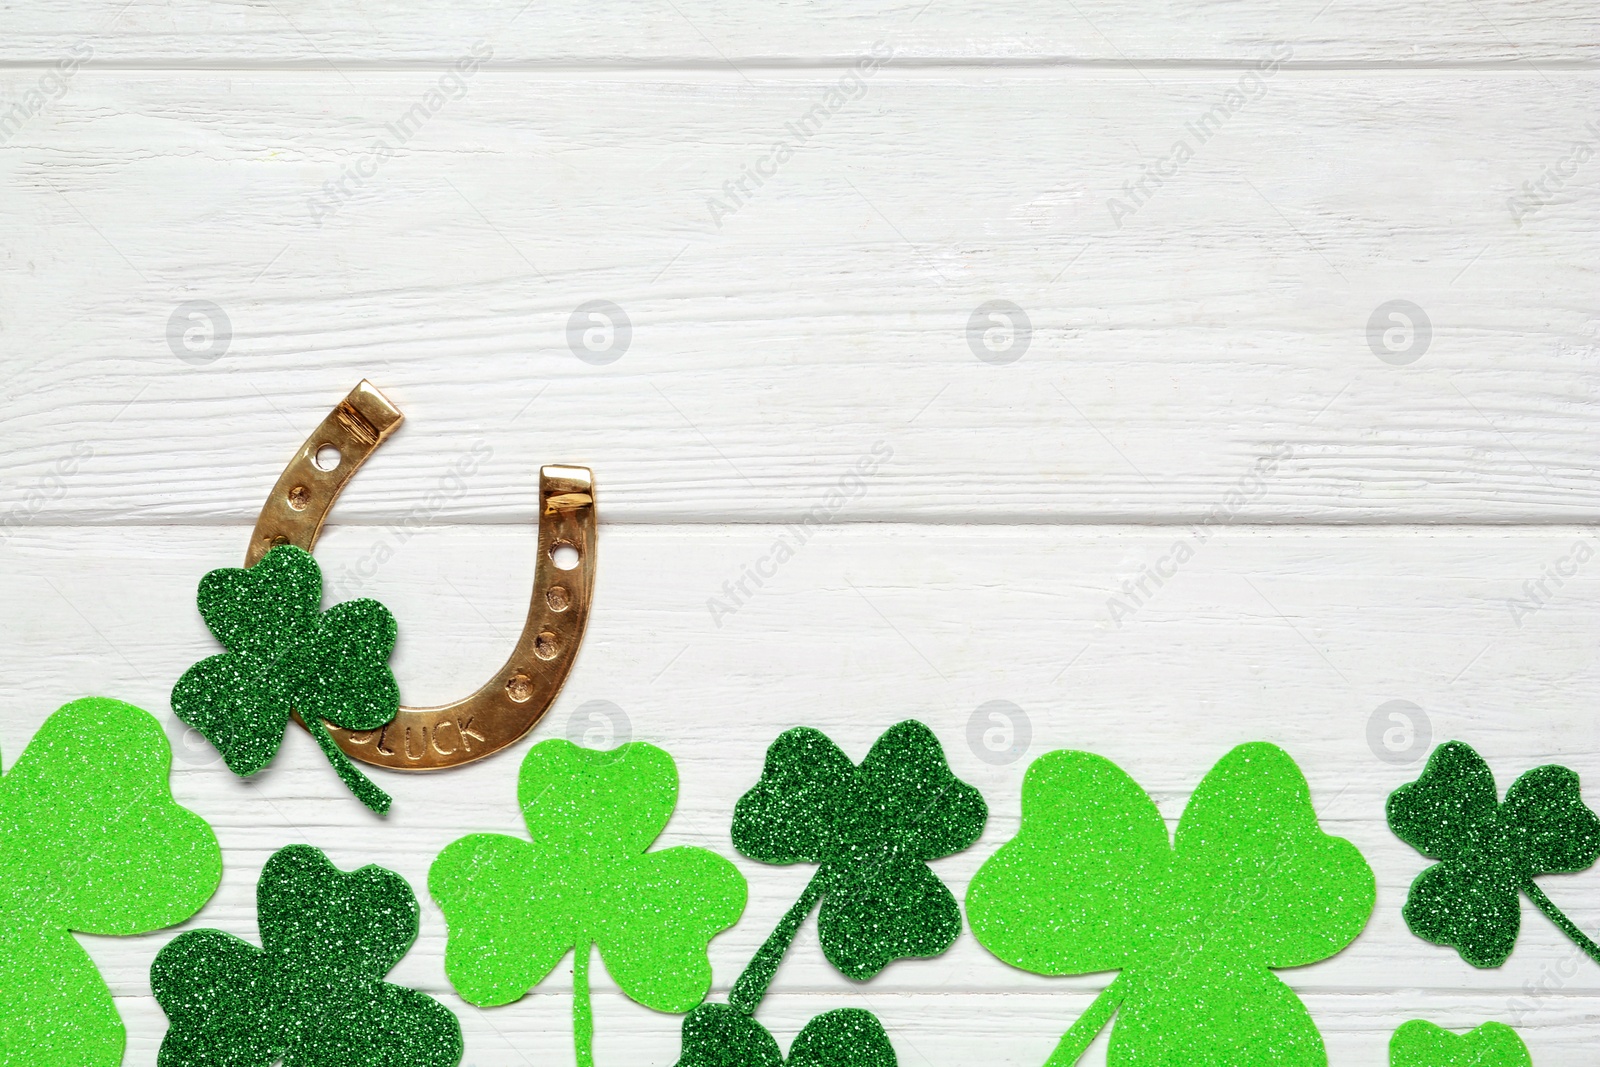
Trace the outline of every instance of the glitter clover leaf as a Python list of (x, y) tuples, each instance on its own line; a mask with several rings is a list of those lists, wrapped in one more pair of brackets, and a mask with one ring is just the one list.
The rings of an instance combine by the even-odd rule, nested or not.
[(463, 1056), (463, 1043), (458, 1019), (444, 1005), (417, 991), (383, 980), (416, 941), (420, 907), (408, 883), (397, 873), (371, 864), (351, 872), (340, 871), (315, 847), (294, 844), (275, 853), (266, 863), (256, 890), (262, 949), (216, 929), (187, 931), (162, 949), (151, 967), (151, 989), (171, 1022), (158, 1056), (157, 1067), (267, 1067), (274, 1064), (361, 1065), (365, 1067), (457, 1067)]
[(1532, 1067), (1532, 1059), (1525, 1045), (1512, 1028), (1498, 1022), (1486, 1022), (1462, 1036), (1423, 1020), (1411, 1020), (1397, 1029), (1390, 1040), (1390, 1067)]
[(980, 836), (988, 815), (981, 793), (952, 774), (936, 736), (922, 723), (907, 719), (884, 732), (858, 767), (820, 731), (802, 727), (784, 732), (770, 746), (760, 781), (738, 801), (732, 827), (733, 844), (742, 854), (766, 864), (819, 864), (807, 889), (735, 985), (730, 1002), (749, 1014), (760, 1000), (796, 930), (820, 899), (818, 928), (825, 957), (847, 977), (867, 980), (896, 959), (932, 957), (946, 951), (961, 932), (961, 914), (953, 896), (927, 863), (966, 849)]
[(744, 1012), (727, 1005), (705, 1004), (691, 1011), (683, 1026), (683, 1052), (675, 1067), (897, 1067), (897, 1058), (882, 1025), (871, 1012), (852, 1008), (835, 1009), (812, 1018), (798, 1035), (787, 1058), (781, 1055), (778, 1044), (767, 1029)]
[(1272, 970), (1309, 964), (1334, 955), (1354, 939), (1369, 919), (1375, 900), (1375, 876), (1354, 845), (1320, 830), (1303, 775), (1288, 754), (1268, 743), (1251, 743), (1234, 748), (1211, 769), (1192, 796), (1170, 842), (1163, 818), (1144, 790), (1110, 761), (1086, 752), (1056, 751), (1035, 760), (1024, 778), (1021, 830), (983, 865), (968, 888), (968, 916), (979, 942), (1005, 962), (1034, 973), (1060, 975), (1121, 971), (1062, 1039), (1048, 1064), (1059, 1067), (1075, 1062), (1115, 1014), (1107, 1062), (1112, 1067), (1180, 1063), (1194, 1067), (1320, 1067), (1327, 1062), (1323, 1041), (1303, 1004)]
[(1516, 779), (1500, 803), (1492, 773), (1480, 755), (1463, 742), (1452, 741), (1435, 748), (1420, 778), (1397, 789), (1387, 800), (1387, 818), (1393, 833), (1427, 857), (1441, 861), (1423, 870), (1412, 884), (1402, 914), (1413, 933), (1427, 941), (1455, 948), (1465, 962), (1480, 968), (1499, 967), (1510, 955), (1520, 931), (1520, 893), (1525, 895), (1592, 958), (1600, 963), (1600, 946), (1580, 932), (1533, 881), (1535, 875), (1584, 871), (1600, 857), (1600, 819), (1583, 803), (1578, 774), (1562, 766), (1538, 766)]
[(988, 814), (981, 794), (952, 774), (937, 739), (924, 724), (907, 720), (884, 732), (858, 767), (820, 731), (798, 727), (779, 736), (769, 748), (761, 779), (737, 804), (732, 830), (734, 845), (747, 856), (771, 864), (816, 863), (819, 869), (737, 980), (726, 1005), (703, 1004), (688, 1015), (682, 1029), (682, 1067), (895, 1067), (895, 1052), (876, 1016), (862, 1009), (840, 1009), (817, 1016), (802, 1030), (785, 1061), (771, 1032), (753, 1018), (789, 946), (811, 910), (821, 904), (818, 926), (825, 954), (833, 965), (852, 978), (865, 981), (895, 959), (937, 955), (949, 947), (961, 931), (960, 913), (953, 896), (926, 864), (969, 847), (981, 833)]
[(398, 686), (386, 662), (396, 640), (396, 624), (386, 607), (371, 599), (357, 599), (321, 612), (322, 576), (314, 557), (295, 546), (283, 545), (270, 550), (253, 568), (222, 568), (208, 573), (199, 584), (198, 607), (210, 630), (228, 651), (192, 665), (174, 687), (170, 701), (179, 718), (202, 733), (222, 754), (228, 767), (239, 776), (253, 775), (273, 761), (292, 713), (299, 715), (342, 780), (363, 803), (380, 814), (387, 812), (391, 799), (357, 769), (330, 736), (324, 721), (349, 730), (376, 730), (393, 720), (399, 708)]
[(174, 801), (168, 784), (171, 749), (157, 721), (145, 711), (119, 701), (97, 698), (68, 703), (50, 716), (0, 783), (0, 991), (0, 1065), (7, 1067), (114, 1067), (123, 1061), (125, 1031), (105, 981), (70, 931), (101, 935), (145, 933), (182, 922), (203, 906), (221, 882), (221, 853), (209, 825)]
[(580, 1065), (593, 1064), (588, 970), (595, 945), (607, 970), (628, 997), (657, 1011), (685, 1013), (703, 1000), (713, 978), (707, 950), (712, 937), (736, 923), (746, 903), (745, 879), (729, 861), (703, 848), (684, 846), (649, 851), (676, 807), (679, 777), (671, 756), (655, 746), (635, 741), (606, 752), (584, 749), (560, 738), (533, 745), (521, 767), (517, 796), (532, 840), (480, 832), (453, 842), (435, 859), (428, 884), (449, 925), (445, 970), (460, 995), (470, 1003), (488, 1007), (513, 1002), (546, 978), (569, 952), (574, 952), (574, 1038)]

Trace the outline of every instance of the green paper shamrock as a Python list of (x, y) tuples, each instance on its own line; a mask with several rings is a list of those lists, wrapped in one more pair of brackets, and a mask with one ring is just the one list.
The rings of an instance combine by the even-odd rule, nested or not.
[(169, 789), (170, 746), (157, 721), (145, 711), (114, 699), (94, 698), (70, 702), (50, 716), (0, 783), (0, 991), (0, 1064), (4, 1067), (114, 1067), (122, 1062), (126, 1034), (109, 991), (94, 964), (69, 931), (103, 935), (140, 934), (180, 923), (202, 907), (221, 882), (221, 854), (213, 832), (201, 818), (176, 804)]
[(1054, 751), (1034, 761), (1023, 781), (1021, 829), (976, 874), (967, 893), (968, 918), (980, 943), (1004, 961), (1028, 971), (1050, 975), (1122, 972), (1061, 1040), (1050, 1065), (1074, 1063), (1116, 1013), (1107, 1061), (1110, 1067), (1165, 1065), (1246, 1067), (1326, 1064), (1323, 1042), (1302, 1002), (1271, 971), (1316, 962), (1337, 953), (1360, 933), (1375, 906), (1374, 873), (1351, 843), (1321, 832), (1304, 778), (1289, 755), (1269, 743), (1250, 743), (1233, 749), (1202, 779), (1179, 821), (1173, 842), (1154, 803), (1125, 772), (1101, 756), (1077, 751)]
[(272, 548), (252, 569), (222, 568), (206, 574), (199, 586), (198, 607), (209, 628), (228, 651), (196, 663), (178, 680), (171, 697), (174, 712), (216, 746), (235, 775), (250, 776), (270, 764), (280, 747), (291, 713), (297, 713), (347, 786), (373, 811), (387, 813), (391, 799), (358, 770), (330, 736), (323, 720), (348, 730), (376, 730), (393, 720), (399, 708), (398, 688), (387, 661), (396, 640), (396, 624), (386, 607), (371, 599), (353, 600), (321, 612), (322, 577), (314, 556), (293, 545)]
[[(953, 895), (926, 864), (965, 849), (980, 837), (988, 812), (980, 792), (952, 775), (937, 737), (922, 723), (909, 719), (888, 729), (858, 767), (820, 731), (802, 727), (784, 732), (770, 746), (761, 779), (737, 804), (732, 829), (733, 845), (745, 856), (769, 864), (818, 863), (819, 869), (784, 925), (789, 937), (820, 898), (818, 927), (824, 955), (850, 979), (867, 980), (895, 959), (932, 957), (948, 949), (960, 933), (962, 917)], [(770, 942), (736, 986), (732, 1003), (752, 1012), (789, 941)]]
[(1582, 801), (1578, 775), (1563, 766), (1545, 765), (1526, 772), (1513, 783), (1500, 804), (1490, 768), (1468, 744), (1453, 740), (1435, 749), (1419, 779), (1398, 788), (1387, 800), (1387, 818), (1393, 833), (1427, 857), (1442, 861), (1427, 868), (1414, 880), (1402, 913), (1412, 933), (1432, 943), (1454, 947), (1465, 961), (1478, 968), (1500, 967), (1512, 951), (1520, 930), (1520, 893), (1524, 893), (1587, 953), (1600, 963), (1600, 947), (1581, 933), (1532, 880), (1538, 874), (1584, 871), (1600, 857), (1600, 820)]
[(673, 759), (660, 748), (636, 741), (605, 752), (581, 748), (562, 738), (534, 744), (521, 767), (517, 794), (532, 841), (496, 834), (473, 834), (453, 842), (434, 860), (428, 884), (448, 923), (446, 972), (463, 999), (479, 1006), (502, 1005), (518, 999), (545, 978), (569, 952), (575, 951), (574, 1028), (579, 1064), (593, 1064), (588, 972), (592, 947), (597, 945), (607, 970), (628, 997), (659, 1012), (686, 1012), (702, 1001), (713, 978), (707, 952), (710, 938), (737, 922), (746, 902), (746, 882), (730, 861), (704, 849), (686, 846), (649, 851), (676, 807), (679, 780)]
[(1532, 1060), (1526, 1047), (1514, 1030), (1501, 1023), (1487, 1022), (1464, 1035), (1456, 1034), (1423, 1020), (1411, 1020), (1397, 1029), (1390, 1040), (1390, 1067), (1532, 1067)]
[(845, 975), (862, 981), (897, 958), (937, 956), (959, 936), (961, 918), (955, 899), (926, 863), (965, 849), (981, 834), (988, 812), (980, 793), (952, 775), (937, 738), (921, 723), (907, 719), (882, 734), (858, 768), (820, 731), (799, 727), (783, 733), (770, 745), (761, 779), (737, 804), (732, 830), (735, 846), (747, 856), (770, 864), (815, 863), (820, 868), (735, 983), (728, 1005), (703, 1004), (683, 1022), (681, 1067), (733, 1067), (798, 1064), (826, 1067), (894, 1067), (896, 1054), (875, 1015), (860, 1009), (840, 1009), (817, 1016), (804, 1028), (785, 1062), (772, 1035), (752, 1018), (801, 924), (821, 901), (818, 925), (825, 956)]
[(456, 1067), (464, 1053), (459, 1021), (446, 1007), (420, 992), (383, 981), (418, 937), (419, 909), (414, 893), (401, 875), (374, 865), (343, 873), (312, 845), (291, 845), (270, 857), (257, 884), (257, 903), (262, 949), (216, 929), (184, 932), (160, 951), (151, 968), (152, 990), (171, 1023), (158, 1055), (158, 1067), (244, 1067), (346, 1065), (366, 1067)]
[(897, 1067), (897, 1057), (878, 1019), (870, 1011), (848, 1008), (838, 1009), (816, 1016), (807, 1023), (795, 1041), (787, 1058), (782, 1056), (776, 1041), (765, 1027), (746, 1014), (728, 1005), (704, 1004), (690, 1012), (683, 1026), (683, 1053), (676, 1067), (867, 1067)]

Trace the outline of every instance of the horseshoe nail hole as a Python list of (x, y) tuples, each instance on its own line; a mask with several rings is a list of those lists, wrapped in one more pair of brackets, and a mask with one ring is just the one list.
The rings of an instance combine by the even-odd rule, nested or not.
[(322, 444), (316, 451), (313, 458), (313, 462), (318, 469), (326, 472), (332, 471), (338, 467), (342, 459), (341, 451), (333, 444)]
[(580, 554), (575, 546), (566, 542), (559, 542), (550, 550), (550, 558), (558, 570), (569, 571), (574, 569), (579, 565)]
[(568, 609), (570, 605), (570, 595), (564, 587), (558, 585), (549, 589), (546, 594), (546, 600), (550, 609), (555, 612), (562, 612)]
[(288, 491), (287, 498), (288, 505), (295, 511), (304, 511), (311, 501), (311, 491), (303, 485), (297, 485)]
[(526, 702), (533, 696), (533, 680), (527, 674), (519, 672), (511, 676), (506, 682), (505, 689), (509, 698), (515, 702), (520, 703)]
[(280, 533), (270, 537), (269, 542), (269, 549), (283, 546), (290, 543), (288, 536)]
[(534, 649), (535, 655), (542, 660), (552, 660), (557, 654), (559, 649), (556, 637), (552, 632), (544, 631), (537, 636)]

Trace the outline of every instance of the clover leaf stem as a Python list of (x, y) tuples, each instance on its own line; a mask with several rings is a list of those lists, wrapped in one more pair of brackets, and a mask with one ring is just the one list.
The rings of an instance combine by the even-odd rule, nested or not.
[(589, 973), (590, 959), (593, 949), (592, 941), (584, 940), (575, 948), (574, 963), (573, 1011), (574, 1042), (577, 1067), (594, 1067), (593, 1042), (594, 1030), (590, 991)]
[(1123, 987), (1125, 971), (1104, 990), (1063, 1036), (1044, 1067), (1069, 1067), (1080, 1058), (1111, 1019), (1120, 1006), (1125, 994)]
[(1555, 906), (1538, 886), (1530, 878), (1523, 883), (1523, 890), (1539, 909), (1581, 949), (1592, 959), (1600, 964), (1600, 946), (1581, 932), (1573, 922)]
[(321, 719), (314, 715), (301, 718), (340, 778), (357, 798), (368, 808), (381, 815), (387, 814), (392, 802), (391, 797), (358, 770), (348, 756), (338, 747)]
[(826, 864), (819, 868), (795, 904), (788, 910), (737, 980), (729, 996), (731, 1006), (747, 1015), (752, 1015), (763, 998), (782, 959), (803, 922), (829, 887), (834, 877)]

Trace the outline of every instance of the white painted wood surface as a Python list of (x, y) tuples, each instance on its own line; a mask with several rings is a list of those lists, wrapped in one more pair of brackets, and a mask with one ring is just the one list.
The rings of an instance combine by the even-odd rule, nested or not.
[[(962, 521), (1144, 521), (1203, 516), (1279, 441), (1295, 456), (1240, 507), (1244, 518), (1278, 521), (1593, 521), (1600, 517), (1600, 447), (1589, 417), (1600, 374), (1596, 170), (1583, 169), (1518, 227), (1504, 200), (1569, 154), (1600, 114), (1600, 75), (1587, 71), (1279, 72), (1118, 229), (1106, 207), (1240, 82), (1238, 71), (896, 70), (890, 65), (718, 229), (706, 205), (808, 110), (839, 74), (772, 72), (755, 81), (691, 73), (481, 73), (339, 205), (325, 191), (439, 82), (437, 73), (365, 73), (357, 94), (332, 72), (78, 72), (69, 91), (0, 152), (10, 209), (0, 220), (11, 268), (2, 306), (12, 358), (1, 501), (15, 501), (71, 442), (95, 451), (50, 512), (62, 521), (111, 522), (253, 517), (266, 474), (355, 379), (374, 376), (412, 419), (345, 502), (347, 518), (373, 520), (416, 506), (458, 452), (482, 436), (506, 459), (437, 517), (506, 520), (526, 506), (527, 471), (550, 458), (582, 458), (604, 473), (610, 521), (792, 520), (878, 440), (894, 448), (851, 518)], [(1414, 300), (1432, 320), (1432, 340), (1419, 362), (1395, 367), (1374, 357), (1366, 327), (1375, 309), (1393, 299)], [(597, 298), (620, 304), (633, 323), (626, 354), (605, 367), (574, 359), (567, 329), (575, 307)], [(194, 299), (220, 304), (233, 329), (227, 354), (201, 368), (174, 359), (167, 332), (177, 307)], [(1034, 333), (1021, 360), (1001, 367), (974, 358), (968, 320), (996, 298), (1028, 310)], [(10, 94), (39, 78), (28, 70), (3, 78)]]
[(491, 40), (506, 61), (555, 65), (690, 65), (727, 69), (753, 65), (804, 65), (852, 58), (879, 40), (896, 39), (912, 59), (982, 63), (1238, 61), (1279, 40), (1303, 42), (1307, 58), (1325, 62), (1400, 65), (1455, 63), (1508, 64), (1588, 62), (1597, 54), (1600, 15), (1582, 0), (1476, 0), (1468, 4), (1416, 7), (1373, 0), (1234, 0), (1170, 0), (1140, 5), (1094, 0), (1049, 5), (1018, 0), (912, 0), (865, 6), (839, 0), (787, 4), (770, 0), (731, 7), (708, 0), (567, 0), (539, 4), (470, 0), (448, 5), (421, 2), (332, 4), (295, 0), (221, 6), (194, 0), (43, 0), (7, 13), (7, 55), (43, 63), (83, 41), (108, 61), (173, 65), (429, 63), (456, 56), (479, 40)]
[[(1591, 531), (1232, 529), (1213, 537), (1147, 607), (1117, 627), (1106, 623), (1106, 602), (1126, 577), (1169, 550), (1175, 531), (1143, 528), (844, 526), (818, 535), (753, 599), (717, 627), (705, 601), (771, 544), (776, 528), (744, 525), (607, 528), (590, 639), (567, 688), (536, 736), (564, 735), (592, 700), (622, 708), (633, 735), (674, 752), (684, 786), (666, 842), (699, 844), (732, 855), (726, 833), (734, 801), (756, 778), (769, 739), (793, 724), (820, 726), (858, 759), (884, 726), (914, 714), (937, 729), (957, 773), (986, 792), (992, 820), (977, 847), (936, 867), (960, 893), (980, 861), (1015, 832), (1020, 774), (1028, 759), (1060, 746), (1098, 751), (1128, 769), (1174, 821), (1199, 777), (1234, 743), (1261, 738), (1282, 745), (1302, 763), (1326, 827), (1357, 842), (1379, 875), (1379, 907), (1367, 932), (1341, 956), (1284, 976), (1307, 997), (1337, 1064), (1375, 1062), (1397, 1022), (1417, 1014), (1459, 1025), (1491, 1018), (1517, 1022), (1541, 1063), (1578, 1063), (1596, 1039), (1600, 976), (1537, 916), (1504, 970), (1479, 972), (1408, 935), (1397, 912), (1422, 860), (1386, 830), (1382, 798), (1421, 767), (1385, 761), (1368, 745), (1368, 720), (1382, 703), (1407, 699), (1422, 708), (1434, 741), (1460, 737), (1490, 754), (1502, 780), (1551, 760), (1600, 777), (1593, 699), (1600, 572), (1580, 571), (1519, 628), (1506, 602)], [(234, 562), (249, 527), (187, 525), (135, 530), (27, 529), (6, 545), (4, 670), (10, 692), (0, 751), (16, 752), (64, 693), (110, 692), (160, 710), (170, 683), (209, 643), (191, 600), (198, 572)], [(170, 723), (179, 750), (174, 791), (214, 821), (227, 857), (223, 891), (193, 922), (252, 932), (254, 880), (269, 853), (288, 841), (311, 841), (345, 867), (381, 860), (420, 886), (437, 851), (467, 831), (519, 832), (513, 797), (517, 751), (447, 774), (379, 778), (398, 798), (394, 813), (380, 821), (343, 794), (309, 739), (293, 731), (278, 762), (248, 785), (234, 780), (206, 746)], [(860, 1002), (882, 1012), (906, 1064), (1040, 1063), (1101, 980), (1048, 981), (1009, 970), (964, 936), (945, 958), (899, 964), (857, 989), (822, 962), (812, 927), (791, 951), (762, 1015), (792, 1033), (823, 1006)], [(358, 591), (389, 603), (402, 623), (395, 667), (408, 697), (424, 703), (458, 694), (497, 667), (524, 609), (532, 557), (529, 531), (499, 526), (446, 526), (416, 534)], [(569, 1058), (568, 1002), (555, 983), (519, 1004), (485, 1013), (458, 1003), (474, 1063), (520, 1063), (500, 1035), (534, 1063)], [(164, 1020), (147, 995), (148, 959), (169, 935), (91, 941), (130, 1022), (130, 1062), (152, 1063)], [(752, 886), (746, 921), (712, 944), (718, 990), (724, 990), (805, 882), (806, 870), (763, 867), (734, 856)], [(607, 994), (599, 999), (601, 1062), (672, 1063), (677, 1023)], [(965, 739), (975, 709), (994, 699), (1015, 703), (1034, 735), (1026, 757), (1011, 766), (990, 766)], [(397, 974), (445, 997), (442, 920), (430, 903), (419, 943)], [(318, 550), (330, 574), (353, 565), (387, 534), (368, 526), (339, 526)], [(1600, 926), (1596, 872), (1546, 882), (1584, 928)], [(1521, 987), (1542, 981), (1557, 983), (1532, 998)]]
[[(569, 685), (536, 736), (562, 735), (606, 701), (679, 760), (683, 797), (666, 837), (732, 855), (727, 821), (774, 735), (796, 723), (821, 726), (857, 758), (895, 720), (922, 717), (993, 810), (982, 842), (936, 867), (960, 895), (976, 866), (1013, 832), (1026, 760), (1056, 747), (1088, 748), (1118, 761), (1174, 820), (1200, 776), (1235, 742), (1271, 739), (1301, 761), (1325, 826), (1356, 841), (1379, 874), (1379, 909), (1363, 937), (1333, 961), (1285, 974), (1324, 1031), (1334, 1065), (1376, 1063), (1400, 1021), (1514, 1022), (1541, 1065), (1588, 1063), (1600, 1034), (1600, 973), (1533, 912), (1509, 964), (1483, 973), (1408, 935), (1397, 912), (1421, 859), (1386, 830), (1381, 801), (1421, 766), (1387, 760), (1368, 723), (1388, 700), (1416, 703), (1435, 743), (1456, 736), (1481, 747), (1501, 779), (1552, 760), (1600, 776), (1595, 563), (1560, 583), (1531, 614), (1510, 609), (1600, 521), (1595, 395), (1600, 382), (1598, 13), (1577, 0), (1433, 6), (1349, 3), (758, 5), (221, 5), (52, 1), (0, 13), (0, 275), (0, 753), (9, 765), (50, 710), (84, 693), (115, 694), (163, 716), (179, 749), (174, 790), (216, 825), (226, 853), (224, 889), (194, 922), (254, 937), (253, 882), (273, 849), (310, 840), (346, 867), (382, 861), (423, 889), (431, 857), (469, 830), (517, 831), (515, 750), (453, 774), (381, 779), (398, 803), (382, 822), (347, 798), (306, 736), (292, 732), (275, 767), (243, 784), (169, 716), (170, 683), (212, 646), (192, 606), (199, 574), (237, 561), (260, 498), (312, 425), (361, 376), (387, 390), (409, 420), (349, 488), (318, 551), (338, 597), (377, 595), (401, 620), (396, 667), (409, 703), (457, 696), (499, 665), (527, 598), (536, 466), (566, 460), (595, 468), (604, 522), (595, 618)], [(881, 1014), (905, 1065), (1038, 1064), (1104, 980), (1049, 981), (1006, 969), (965, 935), (953, 951), (854, 986), (825, 966), (810, 927), (795, 944), (761, 1013), (784, 1042), (816, 1011), (857, 1003)], [(474, 1067), (572, 1061), (566, 975), (511, 1007), (481, 1013), (451, 997), (442, 971), (443, 921), (424, 893), (423, 936), (396, 974), (460, 1012)], [(153, 1065), (164, 1027), (147, 976), (164, 934), (87, 940), (128, 1021), (130, 1065)], [(596, 969), (600, 1063), (672, 1064), (679, 1021), (627, 1003)], [(737, 860), (751, 884), (747, 918), (711, 949), (721, 993), (797, 893), (806, 873)], [(706, 606), (791, 520), (832, 507), (831, 525), (720, 625)], [(1107, 600), (1206, 519), (1221, 528), (1147, 606), (1113, 621)], [(968, 319), (990, 299), (1020, 304), (1034, 329), (1022, 359), (1000, 366), (976, 357)], [(1426, 310), (1432, 340), (1409, 366), (1380, 360), (1367, 327), (1375, 308), (1401, 298)], [(596, 298), (625, 308), (633, 337), (615, 363), (578, 359), (568, 318)], [(976, 708), (1014, 702), (1033, 732), (1025, 758), (995, 767), (966, 739)], [(220, 359), (190, 363), (206, 338), (168, 340), (175, 309), (197, 299), (223, 307), (233, 333)], [(821, 102), (831, 112), (742, 204), (724, 192)], [(1194, 149), (1119, 226), (1106, 205), (1183, 139)], [(1583, 928), (1600, 931), (1600, 872), (1547, 885)], [(893, 55), (832, 111), (826, 95), (878, 41)], [(493, 56), (457, 88), (441, 78), (480, 41)], [(413, 126), (390, 159), (370, 151), (410, 114)], [(1190, 128), (1220, 104), (1233, 110), (1203, 142)], [(877, 447), (883, 459), (858, 486), (849, 473)]]

